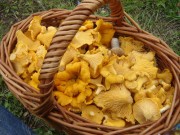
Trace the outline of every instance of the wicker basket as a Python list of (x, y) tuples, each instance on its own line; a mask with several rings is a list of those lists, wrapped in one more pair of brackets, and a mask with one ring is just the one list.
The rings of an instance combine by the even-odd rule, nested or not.
[[(21, 21), (13, 25), (8, 33), (3, 37), (0, 48), (0, 71), (9, 89), (18, 99), (31, 113), (44, 119), (55, 127), (61, 129), (63, 128), (71, 134), (86, 134), (84, 135), (100, 134), (115, 135), (113, 134), (132, 135), (147, 135), (162, 134), (174, 126), (180, 119), (180, 103), (179, 105), (180, 81), (179, 77), (180, 69), (180, 57), (172, 51), (168, 45), (163, 41), (157, 38), (145, 31), (139, 28), (138, 24), (126, 13), (125, 13), (119, 0), (85, 0), (72, 11), (57, 9), (36, 13)], [(173, 102), (171, 108), (164, 113), (158, 121), (144, 124), (140, 124), (128, 127), (122, 128), (111, 127), (92, 123), (78, 115), (74, 113), (67, 111), (56, 102), (52, 95), (53, 87), (54, 89), (53, 80), (53, 76), (58, 70), (59, 62), (68, 45), (82, 24), (87, 19), (96, 20), (102, 18), (106, 21), (113, 23), (117, 34), (131, 36), (140, 41), (144, 42), (147, 48), (155, 51), (157, 55), (158, 63), (162, 68), (167, 67), (170, 69), (173, 75), (173, 83), (175, 90)], [(22, 31), (26, 31), (30, 22), (35, 15), (39, 15), (43, 17), (42, 25), (49, 26), (49, 25), (58, 27), (60, 20), (64, 20), (54, 37), (44, 61), (39, 78), (41, 83), (38, 87), (41, 89), (39, 93), (33, 88), (24, 82), (16, 73), (13, 68), (12, 64), (9, 59), (10, 54), (17, 42), (15, 34), (17, 30), (21, 29)], [(111, 17), (102, 17), (91, 15), (97, 9), (108, 2), (111, 10)]]

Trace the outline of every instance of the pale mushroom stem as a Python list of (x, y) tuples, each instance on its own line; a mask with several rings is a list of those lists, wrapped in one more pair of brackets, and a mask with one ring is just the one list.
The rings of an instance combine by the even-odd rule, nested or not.
[(112, 38), (111, 43), (111, 48), (119, 48), (120, 46), (120, 44), (118, 38)]
[(165, 106), (159, 110), (161, 111), (159, 112), (163, 113), (170, 108), (170, 105), (167, 105)]
[(112, 38), (111, 43), (111, 51), (115, 54), (119, 56), (121, 56), (125, 53), (124, 52), (120, 47), (120, 44), (118, 38)]

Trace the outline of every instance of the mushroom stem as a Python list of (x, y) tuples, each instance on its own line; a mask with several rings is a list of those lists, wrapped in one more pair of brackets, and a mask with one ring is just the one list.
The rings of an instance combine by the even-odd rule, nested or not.
[(118, 38), (112, 38), (111, 43), (111, 48), (119, 48), (120, 46), (120, 44)]
[(159, 110), (161, 111), (159, 112), (163, 113), (170, 108), (170, 105), (167, 105), (165, 106)]
[(146, 90), (150, 92), (151, 92), (157, 88), (155, 87), (157, 86), (153, 85), (151, 87)]
[(112, 38), (111, 43), (111, 51), (115, 54), (119, 56), (121, 56), (125, 53), (124, 52), (120, 47), (120, 44), (118, 38)]

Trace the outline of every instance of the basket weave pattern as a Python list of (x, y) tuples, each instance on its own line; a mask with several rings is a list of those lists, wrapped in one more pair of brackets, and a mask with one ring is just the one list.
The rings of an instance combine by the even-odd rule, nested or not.
[[(112, 135), (116, 134), (131, 135), (151, 135), (164, 133), (180, 121), (180, 106), (179, 102), (180, 86), (180, 57), (172, 51), (166, 43), (147, 32), (141, 29), (138, 25), (128, 14), (123, 11), (123, 8), (119, 0), (85, 0), (72, 11), (56, 9), (41, 12), (33, 14), (27, 18), (13, 25), (8, 33), (4, 37), (1, 42), (0, 49), (0, 72), (9, 89), (18, 99), (31, 113), (44, 119), (55, 127), (68, 130), (70, 134), (84, 134), (88, 135), (97, 134), (103, 134)], [(171, 108), (164, 113), (158, 121), (129, 127), (122, 128), (110, 127), (102, 125), (94, 124), (78, 115), (66, 110), (57, 103), (52, 95), (52, 92), (54, 88), (53, 81), (53, 77), (58, 70), (58, 66), (61, 58), (66, 50), (67, 47), (80, 27), (86, 19), (96, 20), (101, 18), (113, 23), (116, 33), (120, 35), (131, 36), (138, 40), (143, 42), (146, 46), (148, 48), (156, 52), (158, 61), (161, 68), (168, 67), (171, 71), (173, 75), (173, 84), (175, 88), (174, 96)], [(27, 84), (16, 74), (10, 61), (9, 57), (16, 44), (16, 31), (20, 29), (26, 31), (31, 20), (36, 15), (42, 16), (43, 20), (42, 21), (43, 25), (48, 26), (55, 26), (59, 28), (52, 41), (44, 60), (39, 79), (41, 83), (39, 86), (40, 90), (40, 94), (33, 88)], [(111, 17), (103, 17), (90, 15), (101, 6), (109, 2), (111, 12)], [(64, 20), (62, 24), (58, 26), (60, 20)], [(127, 23), (127, 19), (129, 23)]]

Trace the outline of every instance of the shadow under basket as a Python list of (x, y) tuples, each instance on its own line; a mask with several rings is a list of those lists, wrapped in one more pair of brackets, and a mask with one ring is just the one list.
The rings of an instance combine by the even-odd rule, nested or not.
[[(162, 134), (171, 129), (174, 125), (178, 123), (180, 119), (180, 103), (179, 105), (180, 81), (179, 77), (180, 71), (180, 57), (172, 51), (168, 45), (162, 40), (139, 28), (138, 24), (124, 11), (120, 1), (118, 0), (85, 0), (72, 11), (67, 10), (55, 9), (47, 11), (39, 12), (31, 15), (27, 18), (13, 25), (8, 33), (4, 37), (1, 42), (0, 49), (0, 72), (5, 82), (9, 89), (24, 106), (28, 110), (33, 114), (44, 119), (58, 129), (67, 131), (70, 134), (76, 134), (93, 135), (103, 134), (112, 135), (116, 134), (129, 135), (147, 135)], [(133, 126), (122, 128), (111, 127), (93, 123), (72, 112), (66, 110), (58, 104), (52, 95), (53, 87), (53, 78), (58, 69), (59, 62), (67, 47), (82, 24), (86, 19), (95, 20), (102, 18), (105, 21), (113, 23), (117, 35), (130, 36), (144, 43), (146, 47), (155, 52), (158, 59), (158, 64), (162, 68), (168, 67), (171, 71), (173, 75), (173, 80), (172, 84), (175, 89), (173, 101), (170, 109), (163, 113), (161, 117), (158, 121), (144, 124), (138, 124)], [(46, 26), (55, 26), (59, 28), (52, 41), (45, 58), (42, 66), (39, 79), (40, 81), (40, 92), (38, 92), (19, 77), (14, 70), (12, 64), (9, 59), (10, 54), (14, 48), (17, 42), (16, 35), (16, 31), (20, 29), (24, 32), (28, 29), (29, 24), (33, 17), (34, 16), (42, 16), (42, 24)], [(98, 8), (108, 3), (111, 10), (111, 17), (103, 17), (92, 15)], [(65, 20), (59, 25), (61, 20)]]

